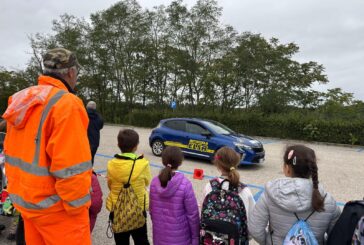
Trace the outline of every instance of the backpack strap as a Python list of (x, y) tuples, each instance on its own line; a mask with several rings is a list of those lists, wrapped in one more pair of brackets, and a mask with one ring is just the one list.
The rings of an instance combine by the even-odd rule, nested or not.
[(136, 160), (143, 159), (144, 157), (144, 155), (140, 155), (139, 157), (135, 158), (134, 158), (127, 156), (116, 154), (113, 156), (118, 159), (128, 160), (132, 160), (133, 162), (132, 168), (127, 182), (128, 183), (124, 184), (124, 188), (126, 188), (130, 187), (130, 182), (131, 178), (134, 168)]
[(130, 186), (130, 182), (131, 178), (135, 165), (135, 163), (137, 159), (133, 159), (133, 163), (132, 167), (128, 180), (126, 184), (124, 184), (124, 188), (129, 188)]
[(144, 194), (144, 207), (143, 214), (146, 219), (146, 194)]
[(229, 187), (228, 190), (235, 193), (235, 194), (239, 195), (240, 191), (243, 189), (244, 189), (245, 186), (241, 183), (239, 181), (239, 185), (236, 187), (235, 187), (231, 185), (229, 180), (228, 179), (224, 179), (220, 184), (220, 186), (221, 190), (224, 182), (228, 182), (229, 183)]
[(240, 182), (238, 186), (239, 187), (235, 187), (231, 185), (229, 180), (227, 179), (223, 179), (222, 183), (221, 181), (220, 183), (219, 178), (215, 178), (211, 180), (210, 179), (210, 184), (212, 188), (212, 190), (221, 190), (224, 183), (227, 182), (229, 183), (229, 189), (227, 189), (233, 192), (236, 192), (238, 195), (246, 186), (246, 185)]
[[(304, 222), (307, 222), (310, 217), (317, 211), (313, 210), (304, 220)], [(297, 214), (298, 213), (294, 213), (294, 214), (298, 221), (299, 219), (300, 221), (300, 219)], [(326, 193), (323, 199), (324, 201), (327, 195), (327, 193)]]
[[(317, 211), (314, 210), (302, 221), (307, 222), (307, 220)], [(297, 213), (294, 213), (294, 214), (297, 219), (298, 220), (302, 220), (298, 217)]]
[(212, 189), (212, 191), (219, 190), (221, 189), (221, 186), (219, 181), (218, 178), (215, 178), (210, 180), (210, 185)]
[[(129, 176), (128, 181), (123, 187), (125, 188), (129, 188), (130, 186), (130, 180), (134, 169), (135, 163), (137, 159), (133, 159), (133, 163), (131, 171)], [(122, 188), (121, 188), (118, 195), (117, 201), (117, 203), (119, 199), (122, 191)], [(114, 207), (113, 202), (112, 204), (112, 213), (114, 209)], [(132, 158), (128, 158), (126, 159), (130, 159)], [(118, 156), (121, 157), (123, 156)]]

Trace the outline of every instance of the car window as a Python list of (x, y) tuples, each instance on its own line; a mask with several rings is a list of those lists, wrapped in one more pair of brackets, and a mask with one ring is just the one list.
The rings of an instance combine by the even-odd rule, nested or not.
[(185, 131), (185, 121), (179, 120), (170, 120), (172, 121), (168, 121), (164, 123), (164, 126), (169, 128), (172, 129), (181, 131)]
[(235, 134), (235, 132), (224, 125), (220, 123), (213, 121), (204, 121), (204, 122), (207, 126), (218, 134), (225, 134), (223, 135)]
[(208, 133), (210, 132), (201, 126), (195, 123), (187, 122), (186, 125), (186, 130), (188, 133), (199, 134)]

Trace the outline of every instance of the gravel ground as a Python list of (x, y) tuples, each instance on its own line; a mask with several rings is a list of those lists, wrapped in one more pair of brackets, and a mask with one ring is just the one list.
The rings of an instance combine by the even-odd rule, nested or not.
[[(252, 185), (251, 189), (254, 194), (258, 193), (267, 181), (283, 176), (282, 167), (282, 157), (286, 145), (297, 143), (303, 143), (315, 150), (318, 158), (319, 176), (319, 181), (324, 185), (325, 189), (333, 195), (339, 203), (343, 203), (350, 200), (363, 198), (364, 194), (364, 178), (362, 177), (364, 172), (364, 151), (360, 148), (332, 145), (263, 138), (258, 138), (263, 142), (266, 153), (266, 160), (262, 165), (244, 166), (239, 168), (242, 182)], [(107, 162), (114, 154), (118, 152), (116, 136), (118, 131), (125, 126), (108, 126), (104, 127), (101, 133), (101, 141), (95, 161), (95, 171), (100, 172), (99, 180), (104, 193), (104, 200), (107, 197), (108, 191), (104, 176)], [(194, 180), (190, 173), (196, 168), (204, 169), (205, 176), (214, 176), (218, 175), (217, 170), (207, 161), (203, 161), (191, 158), (187, 158), (180, 168), (193, 183), (195, 192), (200, 204), (203, 198), (203, 189), (208, 180)], [(153, 176), (157, 176), (161, 165), (161, 159), (153, 155), (149, 146), (148, 138), (152, 129), (142, 128), (134, 128), (140, 134), (140, 142), (138, 153), (143, 154), (146, 158), (150, 160), (152, 173)], [(106, 233), (108, 213), (104, 206), (98, 217), (95, 228), (92, 235), (93, 244), (114, 244), (113, 239), (106, 238)], [(5, 237), (8, 231), (6, 229), (0, 237), (0, 244), (16, 244), (7, 241)], [(0, 223), (4, 223), (9, 224), (10, 219), (6, 217), (0, 217)], [(148, 229), (150, 240), (152, 242), (150, 220), (148, 220)]]

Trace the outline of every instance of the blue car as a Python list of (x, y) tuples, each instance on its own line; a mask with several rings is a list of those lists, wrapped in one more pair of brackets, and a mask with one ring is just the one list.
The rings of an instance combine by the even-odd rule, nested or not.
[(212, 159), (216, 151), (222, 147), (227, 146), (233, 149), (241, 155), (241, 164), (255, 164), (264, 162), (265, 156), (265, 152), (261, 142), (250, 137), (235, 132), (224, 125), (215, 121), (202, 119), (190, 118), (172, 118), (161, 120), (157, 127), (153, 129), (149, 139), (150, 146), (154, 155), (161, 156), (163, 149), (167, 146), (176, 146), (180, 148), (185, 155), (205, 159)]

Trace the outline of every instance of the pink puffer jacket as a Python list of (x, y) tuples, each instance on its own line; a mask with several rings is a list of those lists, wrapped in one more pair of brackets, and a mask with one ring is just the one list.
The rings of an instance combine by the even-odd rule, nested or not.
[(91, 200), (91, 205), (89, 210), (90, 224), (90, 229), (91, 233), (93, 229), (94, 228), (97, 216), (97, 214), (101, 211), (102, 205), (103, 199), (102, 201), (102, 196), (103, 194), (97, 177), (96, 173), (93, 172), (91, 182), (92, 187)]

